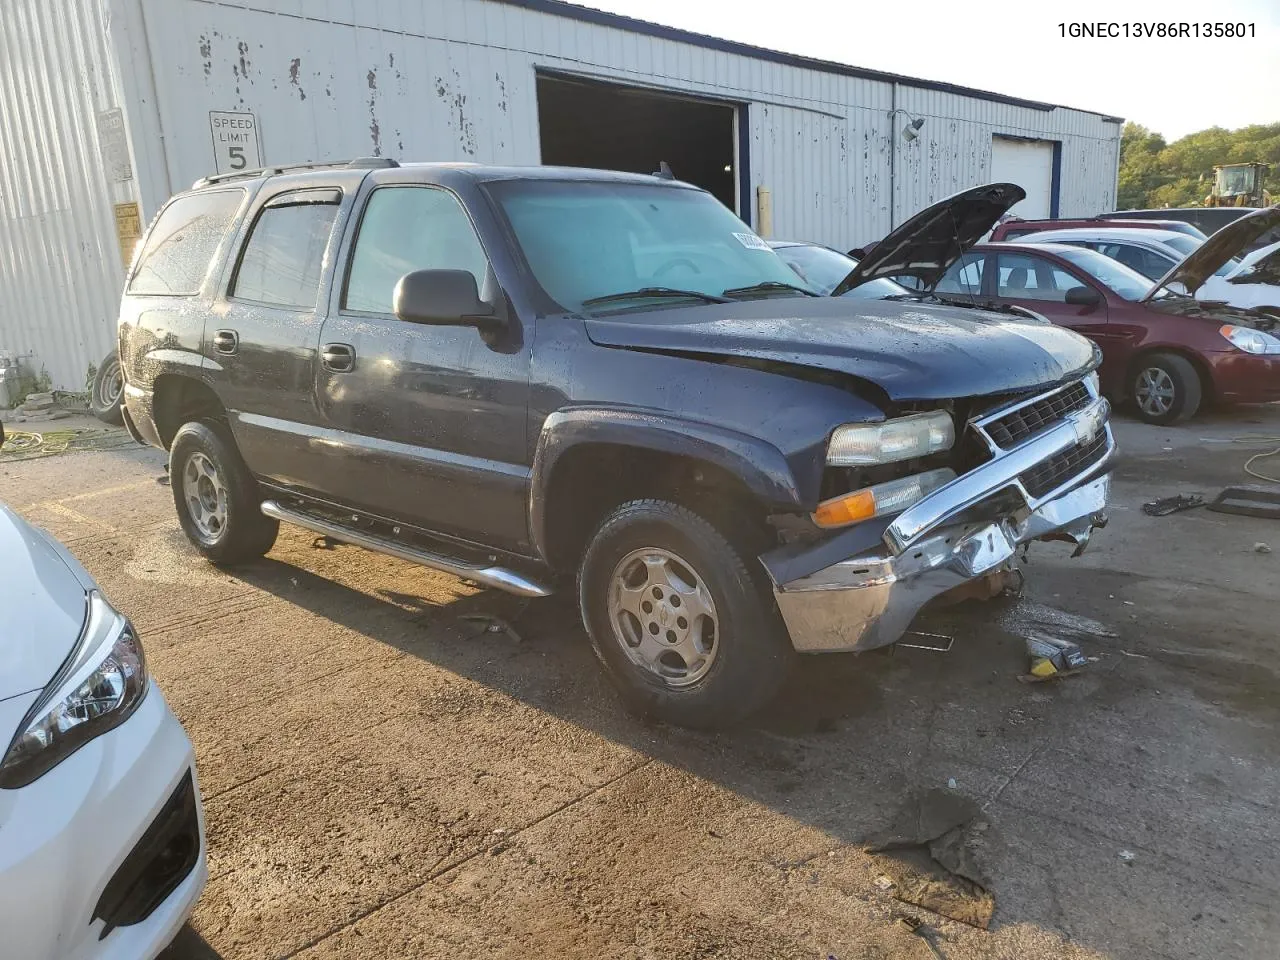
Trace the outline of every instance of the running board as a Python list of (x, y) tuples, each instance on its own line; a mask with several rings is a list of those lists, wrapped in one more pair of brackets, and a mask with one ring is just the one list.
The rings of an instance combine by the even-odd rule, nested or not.
[(261, 503), (261, 513), (277, 520), (297, 525), (336, 540), (388, 555), (525, 597), (546, 597), (552, 591), (544, 585), (506, 568), (467, 563), (417, 549), (408, 545), (356, 530), (298, 511), (285, 508), (272, 499)]

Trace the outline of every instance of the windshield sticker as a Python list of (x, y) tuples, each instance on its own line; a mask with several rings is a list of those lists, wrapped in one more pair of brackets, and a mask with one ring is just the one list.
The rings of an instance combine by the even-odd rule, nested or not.
[(735, 231), (734, 235), (744, 247), (749, 249), (769, 251), (771, 249), (766, 242), (756, 235), (749, 233), (736, 233)]

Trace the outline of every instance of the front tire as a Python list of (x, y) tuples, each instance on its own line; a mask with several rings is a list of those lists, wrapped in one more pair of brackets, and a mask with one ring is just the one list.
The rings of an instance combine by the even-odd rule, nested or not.
[(169, 472), (171, 489), (180, 523), (189, 540), (212, 563), (230, 565), (261, 557), (272, 548), (278, 532), (278, 521), (262, 515), (257, 484), (240, 456), (228, 427), (219, 420), (203, 420), (184, 424), (177, 432), (170, 447)]
[(1185, 357), (1171, 353), (1153, 353), (1139, 359), (1135, 365), (1130, 384), (1130, 395), (1139, 418), (1148, 423), (1162, 425), (1180, 422), (1191, 418), (1199, 409), (1202, 399), (1202, 385), (1196, 369)]
[(628, 707), (637, 713), (689, 727), (720, 727), (742, 720), (769, 701), (784, 681), (794, 654), (773, 604), (749, 573), (741, 555), (709, 522), (686, 508), (661, 500), (637, 500), (619, 506), (604, 520), (589, 545), (579, 573), (579, 602), (594, 652)]

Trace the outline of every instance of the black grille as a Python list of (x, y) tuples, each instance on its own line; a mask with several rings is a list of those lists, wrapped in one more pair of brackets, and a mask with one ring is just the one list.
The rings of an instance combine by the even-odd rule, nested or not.
[(93, 918), (106, 921), (98, 939), (105, 939), (115, 928), (142, 923), (174, 891), (196, 866), (201, 849), (195, 785), (189, 769), (183, 779), (107, 884), (94, 910)]
[(1083, 383), (1076, 383), (1052, 395), (1029, 403), (985, 425), (984, 429), (995, 443), (1002, 448), (1009, 449), (1058, 423), (1069, 413), (1084, 408), (1092, 400)]
[(1021, 474), (1019, 478), (1030, 496), (1037, 498), (1045, 496), (1073, 477), (1099, 461), (1105, 456), (1108, 440), (1106, 430), (1100, 430), (1092, 440), (1064, 451), (1038, 464)]

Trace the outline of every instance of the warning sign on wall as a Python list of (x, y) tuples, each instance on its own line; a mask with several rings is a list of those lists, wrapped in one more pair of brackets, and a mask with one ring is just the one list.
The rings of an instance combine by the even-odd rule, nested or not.
[(243, 170), (262, 167), (257, 122), (254, 114), (250, 112), (233, 112), (211, 111), (209, 115), (216, 173), (230, 173)]
[(141, 236), (141, 220), (138, 202), (116, 203), (114, 207), (115, 222), (118, 242), (123, 264), (126, 269), (130, 266), (136, 246)]

